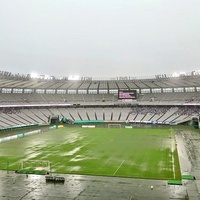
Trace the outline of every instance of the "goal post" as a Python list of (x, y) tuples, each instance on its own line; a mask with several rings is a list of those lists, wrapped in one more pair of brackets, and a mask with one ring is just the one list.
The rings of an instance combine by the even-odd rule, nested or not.
[(108, 128), (121, 128), (121, 124), (108, 124)]
[(50, 162), (45, 160), (24, 160), (20, 162), (18, 173), (27, 174), (37, 174), (44, 175), (50, 173), (51, 169), (50, 169), (51, 167)]

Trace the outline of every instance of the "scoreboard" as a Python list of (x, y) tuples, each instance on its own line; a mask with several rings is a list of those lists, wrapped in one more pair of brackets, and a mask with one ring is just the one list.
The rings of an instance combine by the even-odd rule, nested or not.
[(137, 97), (137, 91), (135, 90), (119, 90), (118, 93), (118, 99), (136, 99)]

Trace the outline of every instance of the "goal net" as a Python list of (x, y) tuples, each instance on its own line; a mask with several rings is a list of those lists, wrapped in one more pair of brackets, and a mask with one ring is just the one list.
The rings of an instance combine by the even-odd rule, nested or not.
[(108, 128), (121, 128), (121, 124), (108, 124)]
[(48, 174), (50, 171), (50, 163), (49, 161), (41, 160), (28, 160), (26, 161), (24, 160), (20, 162), (20, 166), (19, 168), (18, 173), (29, 174), (42, 174), (40, 175)]

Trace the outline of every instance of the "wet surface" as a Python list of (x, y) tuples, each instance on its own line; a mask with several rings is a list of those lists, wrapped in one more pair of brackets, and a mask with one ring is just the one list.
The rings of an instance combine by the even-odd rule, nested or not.
[(196, 180), (184, 181), (183, 182), (184, 186), (185, 186), (190, 200), (199, 200), (200, 198), (200, 131), (199, 131), (198, 131), (179, 130), (176, 134), (177, 147), (178, 151), (179, 159), (181, 170), (182, 175), (188, 174), (194, 176)]
[[(185, 199), (188, 194), (190, 200), (196, 200), (200, 199), (199, 191), (200, 193), (200, 134), (197, 132), (183, 131), (179, 131), (176, 135), (177, 146), (180, 159), (181, 170), (182, 174), (189, 174), (195, 176), (196, 180), (189, 181), (184, 179), (183, 185), (168, 185), (166, 180), (157, 180), (137, 179), (129, 178), (107, 177), (96, 176), (74, 175), (57, 175), (65, 177), (65, 184), (57, 183), (46, 183), (45, 176), (33, 175), (24, 175), (16, 174), (13, 172), (0, 171), (0, 200), (60, 200), (64, 199), (75, 200), (88, 200), (92, 199), (97, 200), (146, 200), (169, 200), (167, 199), (181, 200)], [(57, 174), (53, 174), (55, 177)]]
[[(185, 186), (173, 186), (167, 185), (167, 181), (147, 180), (132, 179), (128, 178), (104, 177), (89, 176), (75, 175), (64, 175), (65, 179), (65, 184), (57, 183), (46, 183), (45, 176), (31, 175), (28, 176), (11, 173), (7, 174), (5, 171), (1, 173), (0, 181), (1, 183), (0, 195), (0, 199), (8, 199), (12, 200), (17, 199), (35, 200), (42, 199), (75, 199), (79, 200), (98, 199), (141, 199), (146, 199), (153, 200), (158, 199), (162, 200), (169, 199), (184, 199), (186, 194), (186, 190)], [(153, 186), (153, 189), (150, 187)]]

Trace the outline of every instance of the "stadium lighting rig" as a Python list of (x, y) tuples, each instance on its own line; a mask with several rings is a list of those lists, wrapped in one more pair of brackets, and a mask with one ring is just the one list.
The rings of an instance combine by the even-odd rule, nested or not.
[(80, 80), (80, 76), (76, 75), (72, 76), (71, 74), (68, 78), (68, 80)]
[(178, 72), (180, 73), (175, 72), (171, 75), (174, 77), (178, 77), (181, 76), (186, 75), (186, 72)]
[(45, 79), (46, 80), (53, 79), (53, 77), (48, 75), (39, 75), (36, 73), (31, 73), (30, 76), (31, 78), (36, 79)]
[(30, 74), (31, 78), (39, 78), (39, 75), (36, 73), (32, 73)]

